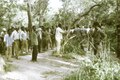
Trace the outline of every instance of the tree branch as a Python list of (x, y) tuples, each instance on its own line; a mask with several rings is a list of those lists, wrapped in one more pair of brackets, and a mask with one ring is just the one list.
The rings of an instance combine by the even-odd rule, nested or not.
[(100, 6), (102, 5), (98, 4), (97, 4), (92, 6), (91, 5), (90, 9), (82, 14), (78, 14), (78, 18), (73, 21), (72, 26), (83, 17), (89, 14), (91, 12), (89, 11), (93, 11), (91, 10), (97, 6), (101, 7)]

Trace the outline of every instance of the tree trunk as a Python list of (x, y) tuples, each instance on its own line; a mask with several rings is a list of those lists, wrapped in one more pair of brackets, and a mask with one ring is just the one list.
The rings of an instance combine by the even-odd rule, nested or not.
[[(30, 34), (31, 36), (32, 26), (32, 22), (31, 11), (31, 7), (29, 2), (27, 2), (27, 6), (28, 10), (27, 9), (28, 19), (28, 26), (29, 34), (29, 38), (31, 38), (31, 37)], [(29, 41), (29, 46), (31, 46), (31, 39)]]
[(43, 17), (40, 13), (39, 18), (39, 27), (42, 26), (43, 26)]
[(115, 1), (117, 2), (117, 5), (116, 16), (117, 14), (116, 19), (116, 25), (117, 23), (116, 30), (117, 42), (117, 49), (116, 50), (117, 56), (120, 60), (120, 22), (119, 24), (120, 20), (120, 8), (119, 10), (120, 5), (120, 1), (119, 0)]
[(29, 2), (27, 3), (28, 11), (27, 10), (28, 18), (28, 28), (30, 29), (30, 33), (32, 28), (32, 23), (31, 12), (31, 8)]

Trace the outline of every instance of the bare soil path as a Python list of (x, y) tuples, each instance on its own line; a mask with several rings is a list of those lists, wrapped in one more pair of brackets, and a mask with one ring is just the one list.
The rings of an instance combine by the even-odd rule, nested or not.
[(13, 67), (9, 67), (12, 69), (11, 70), (5, 73), (0, 76), (0, 80), (62, 80), (66, 75), (75, 70), (79, 67), (79, 66), (78, 62), (74, 59), (68, 60), (61, 58), (52, 56), (52, 50), (44, 53), (39, 53), (38, 56), (38, 60), (37, 62), (33, 62), (29, 61), (31, 60), (31, 55), (20, 56), (20, 60), (13, 59), (13, 62), (9, 62), (7, 63)]

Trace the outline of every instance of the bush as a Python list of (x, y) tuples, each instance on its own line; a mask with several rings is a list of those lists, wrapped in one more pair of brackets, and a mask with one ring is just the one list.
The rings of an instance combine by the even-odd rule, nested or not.
[(83, 61), (81, 62), (80, 69), (77, 71), (76, 71), (70, 75), (64, 78), (66, 79), (63, 80), (120, 80), (120, 64), (118, 63), (119, 62), (112, 59), (114, 58), (109, 55), (107, 55), (106, 58), (100, 58), (102, 57), (98, 58), (94, 57), (93, 61), (92, 59), (91, 62), (87, 63), (89, 62)]
[[(77, 54), (81, 55), (85, 55), (85, 53), (84, 48), (83, 50), (81, 45), (82, 45), (86, 42), (84, 41), (83, 41), (76, 37), (73, 36), (67, 39), (64, 39), (67, 41), (64, 41), (61, 51), (61, 53), (68, 54), (74, 53)], [(82, 41), (82, 42), (81, 43), (81, 41)]]

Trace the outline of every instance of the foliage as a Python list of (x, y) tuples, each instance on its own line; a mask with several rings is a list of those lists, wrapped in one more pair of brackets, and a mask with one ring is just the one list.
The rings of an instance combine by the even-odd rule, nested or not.
[(118, 61), (112, 59), (115, 59), (111, 56), (110, 55), (110, 54), (103, 53), (101, 54), (106, 54), (106, 56), (107, 57), (103, 58), (104, 57), (98, 58), (94, 56), (93, 58), (95, 59), (93, 59), (89, 62), (85, 61), (82, 61), (80, 64), (80, 69), (76, 71), (69, 76), (64, 79), (65, 80), (120, 80), (120, 66), (119, 68), (120, 64), (119, 65)]
[(33, 6), (32, 5), (33, 9), (32, 7), (33, 19), (36, 20), (39, 24), (37, 25), (41, 26), (42, 25), (43, 27), (43, 22), (45, 18), (44, 14), (45, 16), (48, 10), (48, 4), (49, 0), (36, 0)]
[(85, 53), (84, 46), (89, 42), (87, 41), (88, 39), (87, 35), (82, 36), (84, 35), (82, 35), (78, 32), (71, 33), (71, 32), (67, 34), (66, 34), (64, 39), (61, 51), (61, 53), (66, 54), (74, 54), (85, 55)]

